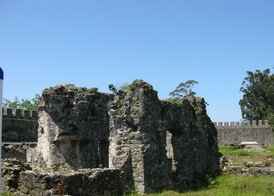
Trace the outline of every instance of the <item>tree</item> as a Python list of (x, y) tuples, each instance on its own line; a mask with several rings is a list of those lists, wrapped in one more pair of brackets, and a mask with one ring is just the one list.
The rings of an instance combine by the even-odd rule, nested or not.
[(194, 80), (188, 80), (185, 82), (181, 82), (176, 88), (176, 89), (169, 94), (172, 98), (178, 98), (180, 99), (187, 96), (195, 96), (196, 94), (197, 93), (193, 91), (193, 87), (197, 84), (198, 84), (198, 82)]
[(116, 87), (114, 86), (116, 85), (110, 84), (108, 87), (110, 91), (114, 94), (117, 94), (118, 91)]
[(36, 110), (38, 109), (38, 105), (40, 97), (39, 95), (34, 95), (36, 96), (30, 99), (21, 99), (21, 100), (16, 97), (14, 98), (16, 99), (12, 100), (5, 99), (4, 104), (4, 106), (16, 109), (34, 110)]
[(108, 87), (109, 90), (114, 94), (118, 94), (120, 90), (121, 91), (125, 91), (124, 92), (128, 90), (130, 86), (128, 83), (123, 83), (122, 85), (118, 86), (118, 87), (113, 84), (110, 84)]
[(274, 126), (274, 76), (271, 72), (269, 68), (263, 71), (257, 70), (255, 72), (247, 71), (247, 75), (242, 83), (241, 89), (240, 89), (243, 94), (242, 98), (239, 103), (241, 108), (242, 114), (243, 119), (250, 120), (269, 120)]

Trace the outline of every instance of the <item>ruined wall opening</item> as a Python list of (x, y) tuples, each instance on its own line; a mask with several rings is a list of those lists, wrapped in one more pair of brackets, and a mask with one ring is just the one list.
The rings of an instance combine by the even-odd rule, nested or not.
[(99, 163), (99, 167), (104, 168), (108, 168), (109, 166), (109, 141), (106, 139), (101, 139), (99, 143), (98, 148)]
[(166, 131), (166, 151), (168, 160), (170, 164), (170, 167), (173, 173), (174, 172), (176, 171), (176, 162), (174, 156), (174, 151), (172, 141), (173, 135), (170, 131)]

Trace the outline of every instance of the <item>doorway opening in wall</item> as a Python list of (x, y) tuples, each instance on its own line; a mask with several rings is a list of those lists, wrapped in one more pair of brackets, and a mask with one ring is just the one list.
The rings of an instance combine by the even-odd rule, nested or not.
[(108, 168), (109, 166), (109, 162), (108, 164), (109, 156), (108, 158), (109, 152), (109, 141), (104, 139), (103, 139), (101, 140), (100, 140), (98, 148), (99, 163), (99, 167), (102, 168)]
[(174, 157), (175, 159), (174, 154), (174, 153), (172, 141), (173, 134), (169, 131), (167, 131), (166, 134), (166, 147), (167, 157), (171, 166), (170, 166), (172, 170), (172, 171), (176, 171), (176, 163)]

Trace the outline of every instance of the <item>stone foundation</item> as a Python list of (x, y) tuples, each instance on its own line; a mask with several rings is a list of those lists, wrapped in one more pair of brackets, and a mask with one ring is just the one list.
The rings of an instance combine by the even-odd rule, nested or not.
[(51, 172), (40, 170), (33, 170), (30, 166), (21, 163), (17, 161), (5, 161), (3, 165), (4, 165), (3, 174), (4, 174), (6, 191), (10, 191), (14, 192), (14, 195), (23, 196), (31, 195), (36, 196), (66, 195), (79, 196), (123, 196), (123, 187), (122, 182), (120, 176), (121, 175), (119, 170), (111, 169), (91, 169), (75, 171), (62, 171)]

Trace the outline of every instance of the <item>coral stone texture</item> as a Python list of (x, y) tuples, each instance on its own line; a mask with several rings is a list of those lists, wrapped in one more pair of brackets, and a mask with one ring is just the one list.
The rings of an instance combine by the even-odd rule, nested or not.
[(68, 86), (59, 86), (47, 89), (43, 92), (39, 107), (38, 116), (38, 144), (36, 152), (38, 156), (38, 161), (49, 166), (61, 165), (73, 168), (85, 168), (108, 167), (108, 126), (109, 128), (108, 121), (107, 107), (110, 96), (97, 92), (97, 89), (78, 88), (72, 85)]
[(32, 169), (17, 171), (13, 189), (25, 194), (37, 195), (40, 190), (45, 194), (49, 191), (56, 191), (56, 187), (64, 187), (64, 194), (81, 195), (113, 195), (122, 196), (123, 192), (134, 191), (142, 193), (154, 192), (172, 188), (182, 190), (201, 185), (208, 177), (217, 175), (219, 171), (219, 156), (217, 142), (217, 131), (207, 114), (205, 101), (201, 98), (189, 96), (179, 100), (171, 100), (163, 101), (159, 99), (157, 93), (151, 85), (141, 80), (136, 80), (125, 88), (116, 91), (112, 94), (101, 93), (94, 89), (81, 88), (70, 85), (53, 87), (44, 90), (40, 101), (38, 113), (38, 140), (37, 147), (27, 151), (28, 160), (30, 160)]
[(110, 109), (110, 155), (109, 155), (111, 167), (118, 168), (124, 171), (126, 177), (134, 188), (139, 192), (149, 192), (158, 190), (164, 188), (170, 184), (168, 163), (166, 153), (164, 141), (161, 135), (161, 103), (157, 96), (157, 94), (150, 85), (142, 81), (135, 81), (126, 91), (120, 92), (115, 96)]
[[(192, 97), (187, 98), (177, 103), (172, 103), (164, 101), (160, 101), (155, 90), (148, 84), (143, 81), (138, 80), (129, 86), (126, 91), (119, 91), (115, 97), (110, 109), (110, 152), (109, 156), (110, 160), (110, 166), (121, 169), (124, 173), (125, 177), (133, 188), (139, 192), (150, 192), (157, 191), (172, 186), (183, 189), (191, 186), (200, 185), (208, 175), (215, 175), (219, 169), (219, 163), (217, 141), (217, 132), (214, 125), (211, 121), (206, 112), (205, 103), (203, 99)], [(173, 160), (169, 160), (167, 154), (166, 145), (171, 146), (173, 150)], [(166, 137), (168, 131), (172, 134), (171, 143), (166, 143)]]
[(74, 171), (70, 170), (62, 171), (63, 172), (57, 171), (49, 173), (48, 171), (39, 170), (35, 170), (28, 165), (14, 160), (6, 160), (3, 164), (4, 178), (6, 191), (11, 191), (17, 196), (25, 196), (29, 195), (34, 196), (67, 195), (76, 196), (123, 196), (123, 188), (119, 170), (111, 169), (90, 169)]

